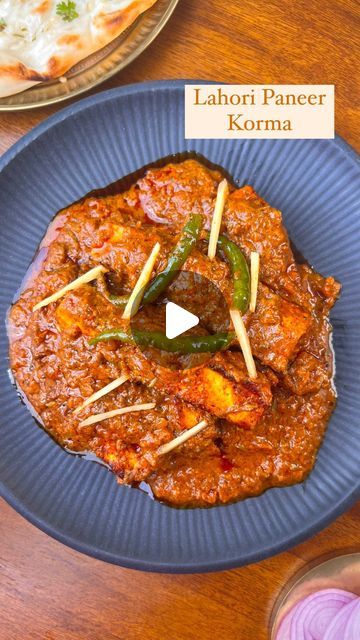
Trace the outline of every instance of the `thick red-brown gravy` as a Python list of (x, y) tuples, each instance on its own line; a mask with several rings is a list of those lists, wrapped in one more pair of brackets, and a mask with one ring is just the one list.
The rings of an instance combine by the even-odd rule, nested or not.
[[(120, 294), (130, 293), (155, 242), (162, 245), (156, 271), (164, 269), (169, 253), (179, 240), (183, 226), (191, 213), (203, 213), (205, 229), (209, 229), (220, 175), (192, 159), (147, 171), (128, 191), (116, 195), (86, 198), (57, 214), (42, 244), (41, 255), (9, 317), (10, 358), (15, 380), (51, 435), (63, 446), (75, 452), (90, 451), (109, 465), (121, 482), (136, 485), (145, 480), (149, 484), (156, 498), (175, 506), (208, 506), (253, 496), (272, 486), (288, 485), (302, 481), (311, 470), (336, 399), (331, 377), (333, 370), (328, 314), (341, 289), (332, 277), (324, 278), (305, 264), (296, 264), (280, 212), (270, 207), (251, 187), (232, 188), (223, 215), (222, 232), (240, 247), (248, 259), (252, 250), (260, 253), (260, 281), (257, 310), (244, 316), (258, 372), (256, 381), (249, 380), (240, 349), (233, 344), (230, 350), (215, 354), (202, 365), (182, 371), (162, 367), (131, 344), (125, 345), (114, 340), (91, 346), (88, 341), (104, 329), (121, 326), (121, 311), (106, 298), (101, 280), (85, 285), (34, 313), (32, 306), (99, 263), (108, 269), (107, 284)], [(207, 257), (207, 241), (200, 240), (182, 269), (196, 272), (216, 284), (227, 301), (231, 301), (232, 280), (229, 268), (220, 254), (211, 264)], [(85, 417), (123, 406), (150, 402), (157, 403), (152, 411), (124, 414), (84, 428), (78, 425)], [(158, 456), (158, 448), (205, 417), (209, 427), (167, 455)], [(87, 397), (125, 372), (130, 380), (77, 414), (73, 412)], [(197, 304), (210, 308), (209, 291), (197, 291)], [(215, 317), (210, 332), (218, 330)]]

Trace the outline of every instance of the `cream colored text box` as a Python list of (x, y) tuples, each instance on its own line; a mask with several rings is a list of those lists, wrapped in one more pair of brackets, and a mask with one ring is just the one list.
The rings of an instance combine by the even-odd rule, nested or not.
[(276, 138), (325, 139), (334, 137), (334, 85), (199, 85), (185, 85), (185, 139), (235, 139)]

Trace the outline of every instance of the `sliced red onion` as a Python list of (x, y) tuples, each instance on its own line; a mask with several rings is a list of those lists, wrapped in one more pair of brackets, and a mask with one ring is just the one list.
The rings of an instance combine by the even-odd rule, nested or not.
[[(323, 640), (326, 631), (330, 623), (340, 610), (350, 603), (356, 598), (355, 594), (339, 589), (325, 589), (309, 595), (294, 606), (283, 619), (280, 625), (277, 633), (276, 640)], [(350, 635), (348, 640), (354, 640)]]
[(291, 640), (323, 640), (324, 634), (332, 619), (343, 607), (354, 599), (354, 594), (338, 589), (325, 589), (314, 593), (305, 598), (297, 609), (292, 619), (290, 636)]
[(356, 605), (349, 615), (349, 618), (345, 628), (344, 640), (359, 640), (360, 636), (360, 598), (357, 598)]
[[(347, 623), (351, 621), (352, 615), (354, 612), (355, 614), (357, 609), (358, 611), (360, 599), (355, 596), (355, 600), (351, 601), (340, 610), (330, 623), (323, 637), (323, 640), (345, 640), (345, 630)], [(353, 635), (352, 637), (358, 639), (360, 636), (360, 617), (358, 620), (357, 635)]]
[(290, 631), (292, 619), (296, 609), (302, 603), (300, 601), (292, 607), (289, 611), (283, 618), (278, 628), (275, 640), (290, 640)]

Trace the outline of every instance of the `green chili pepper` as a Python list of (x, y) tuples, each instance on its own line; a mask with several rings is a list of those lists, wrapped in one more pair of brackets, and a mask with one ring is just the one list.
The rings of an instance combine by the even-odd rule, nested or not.
[(192, 214), (184, 227), (182, 235), (178, 243), (168, 258), (168, 262), (166, 267), (162, 272), (158, 274), (150, 284), (144, 294), (142, 303), (145, 304), (154, 302), (173, 280), (183, 265), (197, 241), (199, 237), (202, 226), (203, 219), (201, 214)]
[(242, 252), (237, 245), (223, 235), (220, 235), (218, 239), (218, 245), (225, 255), (229, 264), (233, 278), (233, 306), (238, 309), (243, 313), (247, 312), (250, 296), (250, 278), (249, 269), (245, 258)]
[(212, 335), (200, 335), (182, 336), (172, 339), (167, 338), (165, 334), (159, 331), (143, 331), (135, 329), (130, 333), (121, 329), (111, 329), (101, 333), (97, 336), (89, 341), (93, 345), (101, 341), (105, 341), (114, 339), (127, 343), (136, 343), (141, 346), (151, 346), (168, 352), (185, 354), (209, 352), (213, 353), (223, 349), (227, 348), (235, 337), (233, 333), (220, 333)]

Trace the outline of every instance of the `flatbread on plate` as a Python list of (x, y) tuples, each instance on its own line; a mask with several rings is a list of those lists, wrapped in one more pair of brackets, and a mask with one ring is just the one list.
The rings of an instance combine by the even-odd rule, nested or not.
[(108, 44), (130, 25), (143, 12), (152, 6), (157, 0), (80, 0), (60, 2), (56, 0), (0, 0), (0, 98), (22, 91), (39, 82), (51, 80), (61, 76), (78, 62)]

